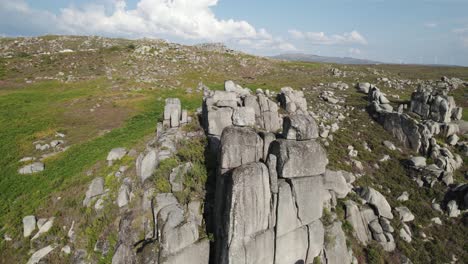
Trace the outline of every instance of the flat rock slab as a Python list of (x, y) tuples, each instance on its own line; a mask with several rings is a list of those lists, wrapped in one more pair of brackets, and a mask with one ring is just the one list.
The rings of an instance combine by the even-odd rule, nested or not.
[(271, 153), (277, 157), (277, 166), (278, 176), (284, 178), (290, 178), (311, 176), (325, 173), (325, 169), (328, 161), (325, 149), (317, 142), (313, 140), (305, 141), (296, 141), (279, 139), (271, 143), (270, 150), (271, 148)]
[(31, 174), (43, 171), (45, 168), (45, 167), (44, 163), (40, 162), (34, 162), (34, 163), (26, 165), (19, 169), (18, 172), (20, 174)]

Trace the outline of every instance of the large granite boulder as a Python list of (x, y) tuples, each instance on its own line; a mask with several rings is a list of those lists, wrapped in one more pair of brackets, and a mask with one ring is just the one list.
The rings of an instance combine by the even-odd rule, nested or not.
[(295, 114), (285, 117), (283, 123), (283, 136), (288, 139), (295, 140), (307, 140), (314, 139), (318, 138), (319, 134), (319, 130), (314, 118), (310, 114), (305, 114), (299, 113), (301, 114)]
[(332, 264), (351, 263), (352, 258), (350, 254), (346, 244), (346, 238), (341, 226), (342, 226), (342, 222), (336, 221), (331, 226), (327, 227), (326, 232), (326, 236), (332, 238), (325, 242), (325, 255), (327, 263)]
[(308, 231), (306, 226), (298, 228), (295, 230), (279, 237), (277, 235), (276, 241), (275, 264), (288, 264), (305, 263), (307, 259), (308, 244)]
[(178, 264), (182, 263), (201, 264), (209, 264), (209, 240), (205, 239), (189, 246), (178, 252), (163, 259), (161, 263), (164, 264)]
[(346, 213), (345, 217), (348, 222), (352, 225), (355, 237), (364, 245), (367, 245), (371, 238), (371, 234), (368, 228), (368, 224), (369, 224), (366, 220), (362, 215), (360, 210), (357, 204), (354, 201), (348, 200), (345, 203), (345, 213)]
[(214, 107), (209, 107), (207, 111), (207, 115), (206, 119), (207, 125), (207, 130), (208, 134), (220, 136), (222, 133), (223, 129), (227, 127), (232, 125), (232, 118), (233, 110), (230, 108), (226, 107), (222, 108)]
[(222, 169), (231, 169), (247, 163), (259, 161), (263, 156), (263, 142), (260, 136), (256, 133), (254, 129), (247, 127), (236, 127), (232, 126), (225, 129), (224, 130), (221, 137), (220, 165)]
[(248, 163), (233, 170), (224, 182), (224, 205), (222, 209), (219, 226), (222, 230), (221, 238), (217, 240), (218, 258), (219, 263), (232, 263), (232, 258), (238, 255), (238, 252), (244, 250), (249, 237), (253, 237), (269, 228), (271, 212), (271, 192), (269, 186), (269, 177), (267, 167), (262, 163)]
[(271, 143), (270, 149), (271, 153), (277, 157), (277, 169), (279, 177), (288, 178), (311, 176), (321, 174), (325, 172), (325, 168), (328, 163), (326, 152), (318, 142), (312, 140), (308, 141), (295, 141), (279, 139)]
[(292, 113), (296, 112), (298, 110), (305, 112), (308, 110), (307, 107), (307, 102), (302, 91), (297, 91), (293, 89), (290, 87), (282, 87), (280, 93), (278, 96), (279, 101), (281, 105), (287, 112)]

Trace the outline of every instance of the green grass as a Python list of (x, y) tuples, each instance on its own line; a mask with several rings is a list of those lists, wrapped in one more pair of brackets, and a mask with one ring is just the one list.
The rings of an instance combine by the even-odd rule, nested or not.
[(157, 121), (162, 115), (164, 100), (158, 101), (157, 98), (174, 97), (179, 97), (184, 107), (192, 111), (198, 107), (201, 99), (194, 95), (187, 95), (181, 90), (163, 90), (147, 92), (147, 99), (142, 103), (141, 112), (128, 119), (122, 127), (113, 130), (106, 134), (72, 146), (65, 152), (45, 162), (47, 168), (44, 172), (31, 175), (20, 175), (16, 173), (20, 165), (16, 162), (32, 149), (33, 135), (57, 126), (60, 122), (59, 118), (62, 111), (58, 105), (69, 100), (95, 94), (98, 87), (94, 81), (70, 85), (66, 85), (55, 82), (48, 82), (35, 85), (25, 89), (11, 91), (0, 97), (0, 121), (2, 125), (0, 129), (0, 154), (2, 158), (0, 162), (1, 169), (0, 176), (0, 226), (4, 226), (9, 230), (9, 234), (16, 234), (20, 232), (21, 219), (26, 215), (33, 214), (40, 206), (46, 206), (47, 201), (53, 197), (53, 193), (67, 188), (75, 184), (89, 181), (84, 175), (85, 171), (98, 161), (104, 160), (109, 150), (115, 147), (130, 147), (146, 136), (153, 133)]

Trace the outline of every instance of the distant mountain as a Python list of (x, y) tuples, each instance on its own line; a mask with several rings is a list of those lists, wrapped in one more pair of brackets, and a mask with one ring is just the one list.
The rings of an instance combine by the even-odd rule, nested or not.
[(269, 57), (271, 58), (283, 60), (294, 61), (317, 62), (327, 63), (348, 64), (381, 64), (381, 62), (373, 61), (364, 59), (360, 59), (348, 57), (331, 57), (314, 55), (310, 54), (295, 53), (293, 54), (282, 54)]

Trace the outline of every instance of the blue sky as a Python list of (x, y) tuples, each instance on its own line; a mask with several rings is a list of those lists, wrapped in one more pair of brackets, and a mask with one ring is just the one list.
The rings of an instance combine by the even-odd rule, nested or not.
[(250, 0), (68, 0), (61, 1), (43, 0), (0, 0), (0, 34), (7, 36), (25, 36), (49, 34), (73, 34), (136, 38), (145, 37), (162, 38), (172, 41), (190, 44), (204, 42), (223, 42), (233, 48), (260, 55), (268, 55), (297, 52), (331, 56), (350, 56), (394, 63), (426, 63), (455, 64), (468, 66), (468, 0), (304, 0), (300, 1)]

